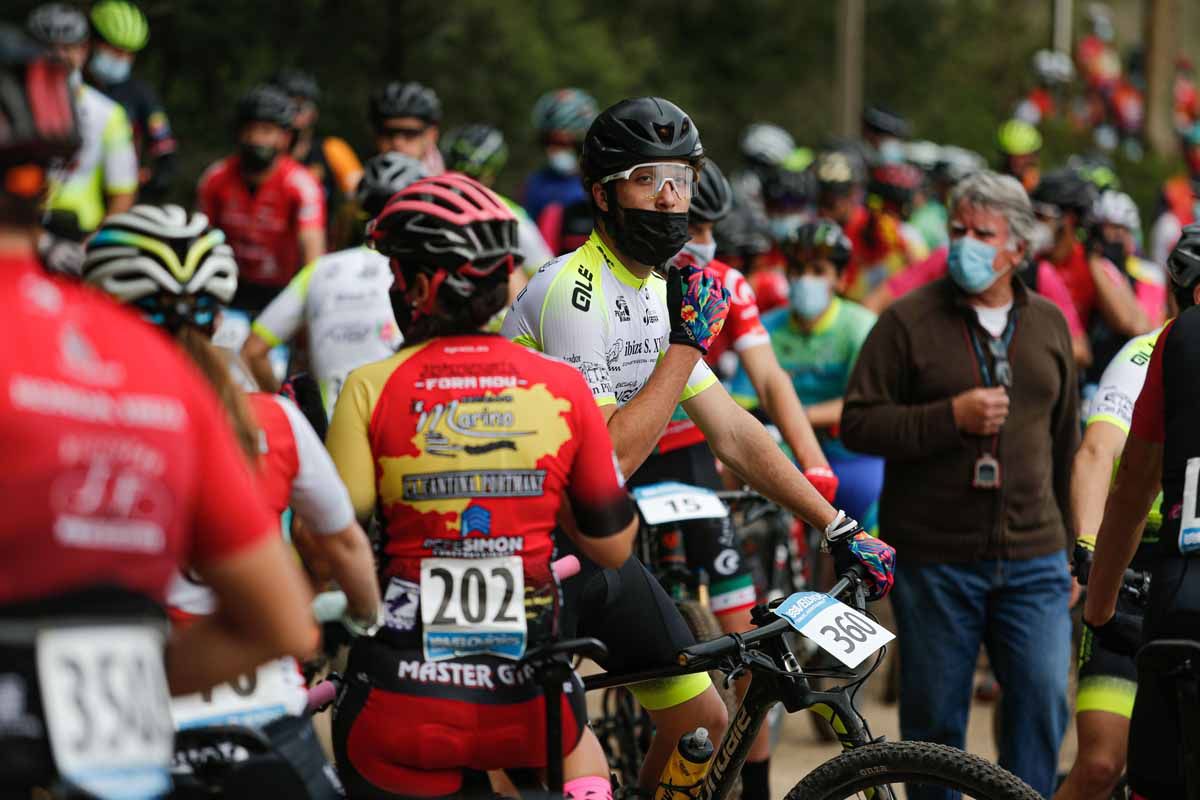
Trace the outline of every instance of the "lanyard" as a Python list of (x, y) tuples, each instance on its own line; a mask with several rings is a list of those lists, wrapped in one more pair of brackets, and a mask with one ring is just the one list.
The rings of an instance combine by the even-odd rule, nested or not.
[[(991, 388), (994, 384), (992, 378), (992, 371), (985, 354), (976, 326), (968, 322), (967, 326), (973, 350), (979, 366), (982, 379), (985, 386)], [(1005, 329), (999, 340), (1007, 362), (1007, 351), (1014, 335), (1017, 315), (1017, 310), (1015, 303), (1009, 314)], [(999, 349), (993, 349), (994, 358)], [(1011, 366), (1009, 366), (1010, 377), (1011, 379)]]

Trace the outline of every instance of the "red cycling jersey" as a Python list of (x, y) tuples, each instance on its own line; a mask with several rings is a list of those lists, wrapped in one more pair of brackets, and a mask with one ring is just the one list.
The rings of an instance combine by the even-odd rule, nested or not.
[(260, 447), (258, 470), (259, 487), (268, 506), (277, 514), (282, 514), (290, 503), (293, 482), (300, 470), (300, 457), (289, 419), (283, 408), (271, 394), (255, 392), (246, 395), (263, 441)]
[(235, 154), (211, 165), (201, 178), (198, 190), (198, 205), (214, 225), (222, 229), (234, 251), (239, 267), (239, 278), (251, 284), (284, 287), (302, 266), (298, 235), (303, 230), (324, 230), (326, 214), (322, 187), (306, 168), (288, 156), (279, 157), (271, 172), (252, 193), (239, 170), (239, 159)]
[(200, 564), (222, 560), (274, 532), (274, 524), (212, 391), (175, 345), (134, 315), (88, 288), (48, 278), (32, 260), (0, 258), (0, 293), (6, 312), (0, 320), (0, 439), (8, 456), (0, 466), (0, 502), (6, 510), (0, 522), (0, 604), (36, 599), (101, 584), (117, 585), (162, 603), (169, 578), (178, 563)]

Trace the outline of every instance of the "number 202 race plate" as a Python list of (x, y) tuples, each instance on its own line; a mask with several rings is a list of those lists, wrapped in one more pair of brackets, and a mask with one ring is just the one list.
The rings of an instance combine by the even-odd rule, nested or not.
[(461, 656), (489, 654), (516, 660), (525, 655), (527, 632), (524, 602), (525, 591), (522, 559), (518, 556), (475, 559), (432, 558), (421, 562), (420, 604), (423, 627), (423, 648), (426, 661), (439, 661)]
[(173, 734), (163, 662), (164, 632), (152, 626), (113, 625), (43, 630), (37, 640), (38, 675), (54, 761), (63, 779), (93, 795), (121, 800), (162, 796), (169, 788), (169, 769), (173, 748)]
[(826, 594), (814, 592), (799, 592), (791, 595), (772, 612), (786, 620), (805, 637), (813, 641), (848, 667), (853, 668), (896, 637), (876, 621)]

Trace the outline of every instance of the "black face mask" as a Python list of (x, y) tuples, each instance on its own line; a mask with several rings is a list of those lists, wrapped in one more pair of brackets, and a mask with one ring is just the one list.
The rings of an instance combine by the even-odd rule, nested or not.
[(688, 214), (632, 209), (621, 207), (619, 213), (613, 216), (612, 233), (616, 244), (622, 252), (640, 263), (655, 267), (660, 266), (675, 255), (690, 239), (688, 228)]
[(1126, 253), (1124, 244), (1120, 242), (1109, 242), (1105, 241), (1102, 245), (1101, 250), (1101, 255), (1120, 269), (1124, 269), (1126, 258)]
[(240, 143), (238, 150), (241, 165), (246, 173), (254, 173), (265, 171), (274, 161), (279, 153), (278, 149), (269, 145), (257, 145), (246, 143)]

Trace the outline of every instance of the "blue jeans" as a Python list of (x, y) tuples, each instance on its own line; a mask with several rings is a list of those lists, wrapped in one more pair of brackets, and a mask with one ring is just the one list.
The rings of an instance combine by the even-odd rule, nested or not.
[[(900, 728), (904, 740), (928, 741), (963, 748), (980, 643), (984, 644), (1001, 689), (1002, 723), (999, 763), (1048, 798), (1054, 791), (1059, 749), (1069, 720), (1067, 689), (1070, 661), (1071, 624), (1068, 609), (1071, 581), (1064, 552), (1021, 561), (987, 560), (961, 564), (905, 564), (902, 555), (898, 558), (892, 595), (900, 645)], [(909, 789), (909, 798), (952, 798), (951, 792)]]

